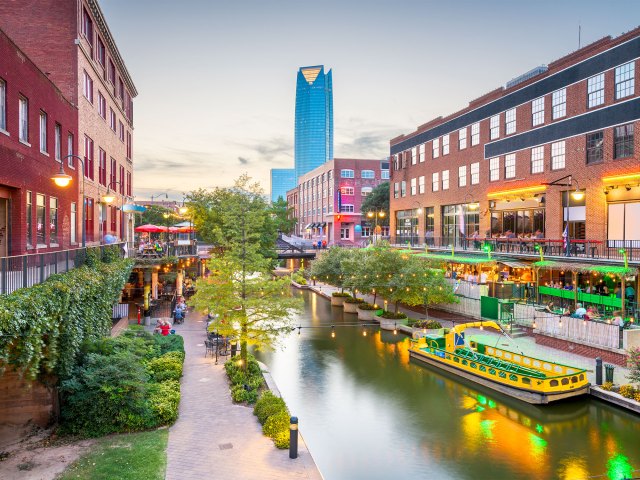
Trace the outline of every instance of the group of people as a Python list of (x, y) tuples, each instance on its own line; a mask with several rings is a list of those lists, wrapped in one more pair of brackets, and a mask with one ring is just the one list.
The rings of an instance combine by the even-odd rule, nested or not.
[[(560, 308), (556, 308), (553, 301), (549, 301), (544, 310), (550, 313), (559, 314), (576, 318), (581, 318), (585, 320), (597, 320), (602, 319), (602, 316), (597, 309), (592, 306), (585, 308), (581, 303), (577, 303), (575, 311), (571, 312), (567, 307)], [(621, 311), (617, 310), (613, 312), (613, 317), (610, 323), (617, 326), (622, 327), (624, 326), (624, 321), (621, 315)]]
[(150, 240), (146, 242), (141, 240), (138, 246), (138, 254), (142, 255), (149, 252), (155, 253), (161, 255), (167, 251), (167, 243), (159, 241), (160, 240), (150, 241)]
[(174, 310), (174, 319), (176, 323), (183, 323), (186, 316), (187, 306), (184, 297), (179, 297)]

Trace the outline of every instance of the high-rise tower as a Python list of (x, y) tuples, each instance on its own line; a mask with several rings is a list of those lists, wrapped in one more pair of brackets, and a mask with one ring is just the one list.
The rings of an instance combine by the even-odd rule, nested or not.
[(332, 74), (331, 70), (324, 74), (324, 65), (300, 67), (297, 77), (295, 127), (295, 170), (297, 178), (314, 169), (333, 158), (333, 111)]

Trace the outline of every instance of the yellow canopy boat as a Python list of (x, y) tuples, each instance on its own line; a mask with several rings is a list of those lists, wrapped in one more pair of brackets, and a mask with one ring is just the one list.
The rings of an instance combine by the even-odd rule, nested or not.
[(463, 333), (467, 328), (490, 327), (504, 333), (501, 327), (494, 321), (483, 321), (456, 325), (453, 329), (444, 329), (443, 335), (428, 335), (412, 341), (409, 351), (412, 358), (440, 368), (505, 394), (532, 404), (545, 404), (555, 401), (588, 393), (589, 387), (585, 370), (527, 356), (521, 354), (471, 341), (467, 347)]

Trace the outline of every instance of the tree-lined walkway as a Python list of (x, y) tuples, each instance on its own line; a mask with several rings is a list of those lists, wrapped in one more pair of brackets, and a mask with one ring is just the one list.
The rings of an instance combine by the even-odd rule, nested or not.
[(184, 337), (186, 355), (181, 389), (182, 395), (177, 423), (170, 428), (167, 457), (167, 480), (241, 479), (245, 480), (318, 479), (322, 478), (304, 443), (300, 442), (299, 459), (289, 459), (288, 450), (277, 450), (270, 439), (263, 436), (260, 425), (250, 408), (234, 404), (231, 399), (227, 379), (222, 360), (215, 366), (213, 357), (204, 358), (205, 322), (197, 313), (191, 313), (183, 325), (175, 326), (176, 331)]

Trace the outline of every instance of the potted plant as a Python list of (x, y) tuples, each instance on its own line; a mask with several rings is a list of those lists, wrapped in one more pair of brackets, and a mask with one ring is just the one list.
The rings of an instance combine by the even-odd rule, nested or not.
[(345, 298), (343, 304), (344, 311), (347, 313), (357, 313), (357, 309), (358, 305), (364, 303), (364, 299), (352, 297), (348, 297), (350, 298)]
[(379, 314), (376, 313), (375, 319), (380, 322), (380, 328), (384, 330), (393, 330), (399, 325), (404, 325), (407, 321), (407, 315), (401, 312), (396, 312), (384, 311)]
[(441, 324), (434, 320), (421, 320), (417, 321), (412, 325), (413, 333), (413, 338), (417, 338), (429, 334), (440, 334), (443, 332), (443, 328)]
[(375, 316), (376, 312), (381, 309), (379, 307), (372, 304), (366, 303), (361, 303), (357, 305), (357, 312), (359, 320), (370, 321), (376, 320)]
[(334, 306), (342, 307), (345, 299), (348, 298), (352, 298), (350, 297), (352, 296), (345, 292), (333, 292), (332, 294), (331, 301), (331, 305)]

